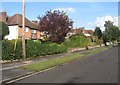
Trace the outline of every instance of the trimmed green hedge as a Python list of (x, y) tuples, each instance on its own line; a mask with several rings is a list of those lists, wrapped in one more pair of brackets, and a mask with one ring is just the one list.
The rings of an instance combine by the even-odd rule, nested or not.
[[(45, 55), (51, 55), (61, 53), (66, 52), (68, 48), (66, 48), (68, 47), (62, 44), (59, 44), (47, 42), (41, 44), (40, 41), (27, 40), (26, 43), (26, 57), (29, 58), (34, 58)], [(14, 48), (15, 40), (10, 40), (12, 41), (8, 40), (3, 40), (2, 43), (2, 60), (18, 60), (22, 58), (22, 44), (21, 40), (18, 40), (17, 43), (15, 51)]]
[(22, 57), (22, 52), (21, 48), (22, 50), (22, 45), (20, 40), (18, 41), (17, 42), (16, 46), (16, 50), (14, 50), (14, 46), (15, 40), (10, 40), (12, 41), (7, 40), (3, 40), (2, 43), (2, 60), (12, 60), (21, 59)]

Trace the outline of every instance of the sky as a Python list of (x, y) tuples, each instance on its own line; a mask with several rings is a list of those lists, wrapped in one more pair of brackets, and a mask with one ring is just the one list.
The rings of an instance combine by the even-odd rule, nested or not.
[[(40, 16), (45, 15), (45, 13), (49, 10), (61, 10), (61, 11), (63, 10), (67, 12), (68, 17), (74, 21), (73, 27), (76, 28), (85, 27), (86, 29), (90, 29), (94, 30), (96, 26), (98, 26), (102, 29), (100, 30), (104, 30), (104, 22), (108, 20), (113, 21), (114, 21), (115, 26), (116, 25), (118, 25), (118, 2), (26, 2), (25, 5), (26, 5), (25, 10), (25, 14), (26, 18), (28, 18), (30, 20), (38, 20), (37, 18), (40, 14)], [(0, 9), (0, 11), (6, 11), (9, 16), (12, 16), (17, 13), (21, 14), (22, 12), (22, 3), (20, 2), (2, 2)]]

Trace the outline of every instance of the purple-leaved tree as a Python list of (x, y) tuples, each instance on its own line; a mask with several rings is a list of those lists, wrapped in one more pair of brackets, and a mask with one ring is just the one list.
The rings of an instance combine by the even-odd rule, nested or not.
[(41, 32), (44, 32), (47, 37), (47, 40), (50, 41), (57, 43), (61, 43), (65, 40), (66, 34), (70, 31), (73, 26), (73, 21), (70, 19), (69, 18), (67, 14), (63, 11), (55, 10), (53, 11), (49, 10), (51, 11), (47, 11), (45, 15), (41, 17), (39, 15), (38, 19), (41, 21), (39, 21), (40, 29)]

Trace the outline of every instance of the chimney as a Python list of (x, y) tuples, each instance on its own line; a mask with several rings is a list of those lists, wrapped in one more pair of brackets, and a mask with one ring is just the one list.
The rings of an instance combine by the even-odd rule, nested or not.
[(7, 13), (5, 12), (0, 12), (0, 21), (2, 21), (6, 23), (7, 21)]

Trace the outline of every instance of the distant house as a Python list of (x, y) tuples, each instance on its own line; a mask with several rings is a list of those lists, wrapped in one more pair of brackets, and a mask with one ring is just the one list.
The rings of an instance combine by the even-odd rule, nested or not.
[(81, 28), (72, 29), (71, 32), (73, 34), (81, 34), (81, 33), (85, 35), (86, 37), (90, 37), (90, 39), (93, 35), (93, 31), (91, 30), (85, 30), (85, 28), (83, 27)]
[[(1, 12), (0, 15), (1, 19), (0, 17), (0, 21), (2, 21), (6, 23), (8, 25), (10, 33), (8, 34), (10, 35), (5, 36), (5, 39), (12, 40), (13, 39), (17, 39), (22, 37), (22, 30), (23, 32), (22, 27), (22, 15), (20, 14), (16, 14), (12, 16), (11, 17), (7, 16), (6, 12)], [(40, 37), (40, 31), (38, 29), (38, 25), (34, 22), (32, 22), (26, 18), (25, 19), (25, 38), (28, 39), (39, 39)]]

